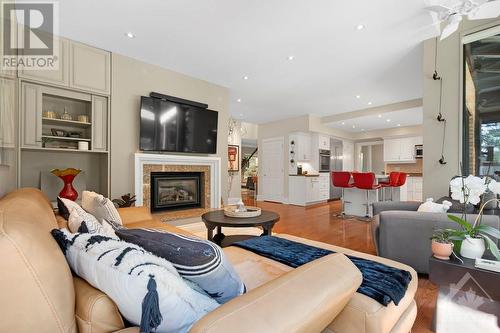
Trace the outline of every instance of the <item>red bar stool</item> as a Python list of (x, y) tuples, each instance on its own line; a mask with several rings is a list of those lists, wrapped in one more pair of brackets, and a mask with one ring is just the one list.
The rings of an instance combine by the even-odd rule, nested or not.
[[(403, 172), (401, 172), (399, 176), (398, 182), (396, 186), (392, 188), (397, 188), (401, 187), (406, 184), (408, 174)], [(392, 192), (392, 189), (391, 190)], [(391, 194), (392, 196), (392, 193)]]
[(369, 196), (370, 191), (375, 191), (381, 188), (381, 185), (375, 184), (375, 175), (372, 171), (368, 173), (353, 173), (354, 185), (358, 189), (366, 191), (366, 213), (365, 217), (370, 219), (369, 205), (370, 207)]
[(351, 174), (350, 172), (338, 171), (333, 171), (331, 172), (332, 182), (332, 186), (341, 188), (342, 193), (341, 194), (342, 209), (340, 214), (336, 215), (336, 216), (340, 217), (344, 217), (345, 215), (345, 210), (344, 189), (347, 188), (352, 188), (353, 186), (354, 185), (350, 184)]
[(383, 201), (385, 201), (385, 190), (386, 188), (390, 188), (391, 192), (391, 197), (390, 201), (394, 200), (393, 199), (393, 188), (398, 186), (400, 176), (400, 172), (390, 172), (389, 177), (389, 181), (387, 182), (378, 182), (381, 186), (383, 197)]

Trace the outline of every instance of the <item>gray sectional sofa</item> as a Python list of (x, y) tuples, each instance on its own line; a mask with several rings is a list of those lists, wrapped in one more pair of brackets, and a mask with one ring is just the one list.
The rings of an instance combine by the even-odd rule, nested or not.
[[(441, 213), (426, 213), (416, 212), (422, 202), (377, 202), (373, 204), (373, 208), (375, 216), (372, 227), (373, 236), (377, 251), (377, 255), (400, 262), (404, 263), (412, 267), (419, 273), (429, 274), (428, 263), (429, 258), (432, 254), (431, 249), (431, 237), (434, 229), (441, 228), (458, 228), (458, 225), (448, 219), (447, 214)], [(482, 223), (492, 226), (500, 230), (500, 218), (495, 215), (487, 215), (483, 217)], [(477, 215), (469, 214), (466, 218), (472, 222)], [(461, 216), (461, 214), (454, 213), (454, 215)]]

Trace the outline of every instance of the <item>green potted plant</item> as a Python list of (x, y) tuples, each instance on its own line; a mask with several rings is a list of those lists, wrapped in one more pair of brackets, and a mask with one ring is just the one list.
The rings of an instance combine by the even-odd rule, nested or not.
[(442, 260), (449, 260), (449, 258), (453, 252), (453, 247), (454, 245), (452, 241), (451, 237), (456, 230), (450, 229), (436, 229), (433, 234), (431, 238), (432, 242), (432, 252), (435, 257)]
[(460, 253), (462, 257), (473, 259), (482, 257), (486, 249), (490, 250), (497, 260), (500, 260), (500, 254), (497, 245), (490, 237), (500, 239), (500, 231), (490, 226), (481, 224), (481, 219), (484, 208), (494, 202), (500, 202), (496, 197), (500, 192), (500, 183), (488, 177), (481, 178), (471, 175), (465, 178), (461, 177), (453, 179), (450, 183), (450, 189), (452, 193), (452, 198), (461, 202), (464, 206), (468, 204), (478, 205), (481, 201), (481, 197), (486, 193), (491, 192), (495, 197), (482, 204), (478, 215), (472, 224), (467, 221), (465, 211), (462, 218), (452, 215), (448, 215), (448, 218), (462, 227), (461, 230), (454, 230), (449, 238), (453, 240), (461, 241), (460, 249)]

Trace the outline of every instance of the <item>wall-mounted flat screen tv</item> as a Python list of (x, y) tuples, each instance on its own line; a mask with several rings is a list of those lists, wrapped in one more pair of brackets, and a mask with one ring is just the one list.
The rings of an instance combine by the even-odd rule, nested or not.
[(141, 96), (140, 123), (140, 150), (147, 151), (181, 152), (188, 153), (215, 154), (217, 150), (217, 136), (218, 112), (195, 106), (170, 101), (157, 98)]

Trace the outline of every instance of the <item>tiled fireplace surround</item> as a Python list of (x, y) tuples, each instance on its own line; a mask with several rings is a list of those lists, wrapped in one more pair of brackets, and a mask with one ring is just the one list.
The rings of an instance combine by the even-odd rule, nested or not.
[(151, 200), (151, 183), (150, 178), (151, 172), (199, 172), (203, 173), (203, 188), (204, 200), (202, 203), (202, 208), (206, 208), (210, 207), (210, 167), (206, 166), (182, 165), (154, 164), (144, 164), (143, 167), (143, 206), (151, 207), (150, 198)]
[(178, 155), (135, 153), (135, 183), (136, 205), (150, 207), (150, 195), (151, 185), (150, 180), (151, 172), (199, 172), (203, 173), (203, 184), (205, 197), (202, 203), (204, 209), (220, 208), (220, 158), (216, 157), (208, 156)]

